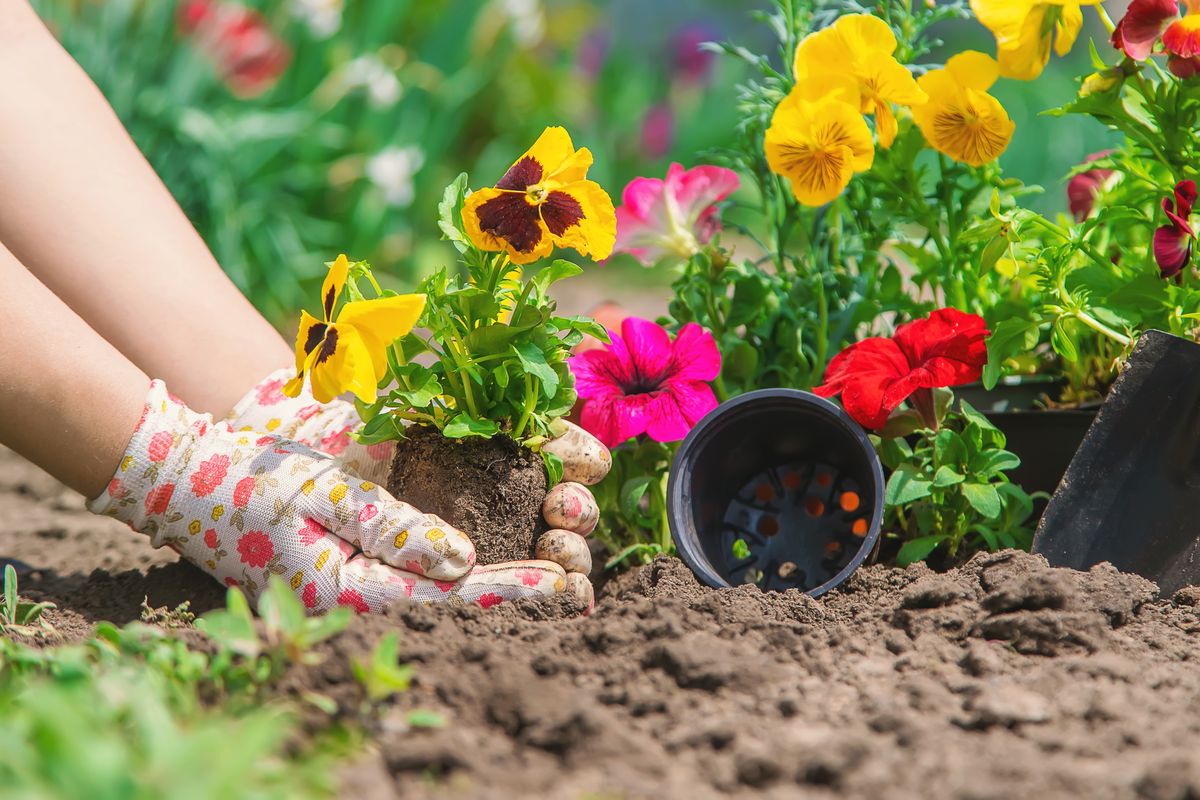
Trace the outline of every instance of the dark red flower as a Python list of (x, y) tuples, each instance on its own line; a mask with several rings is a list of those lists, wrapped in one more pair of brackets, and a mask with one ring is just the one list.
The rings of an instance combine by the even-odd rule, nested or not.
[(1179, 5), (1177, 0), (1133, 0), (1124, 16), (1117, 25), (1112, 35), (1112, 45), (1133, 59), (1140, 61), (1149, 57), (1155, 45), (1169, 25), (1179, 17)]
[(850, 345), (831, 360), (825, 374), (825, 383), (813, 389), (819, 396), (830, 397), (839, 394), (848, 414), (865, 428), (878, 429), (883, 428), (892, 412), (909, 397), (929, 427), (936, 427), (931, 389), (968, 383), (978, 380), (987, 361), (985, 339), (988, 334), (985, 321), (976, 315), (947, 308), (934, 311), (927, 319), (914, 321), (899, 327), (892, 338), (872, 337)]
[[(1070, 180), (1067, 187), (1067, 192), (1070, 211), (1077, 221), (1082, 221), (1091, 215), (1096, 197), (1104, 183), (1115, 173), (1109, 169), (1093, 169), (1074, 175)], [(1094, 161), (1110, 154), (1111, 149), (1086, 156), (1085, 163)]]
[(1192, 254), (1192, 244), (1195, 234), (1190, 224), (1189, 219), (1197, 198), (1197, 187), (1193, 180), (1185, 180), (1176, 185), (1173, 198), (1169, 197), (1163, 199), (1162, 207), (1168, 218), (1169, 223), (1156, 229), (1153, 239), (1153, 249), (1155, 258), (1160, 270), (1161, 278), (1175, 280), (1177, 284), (1181, 284), (1183, 278), (1182, 271), (1189, 262)]
[(212, 0), (189, 0), (179, 7), (179, 28), (193, 38), (199, 48), (214, 65), (224, 82), (238, 95), (248, 97), (259, 95), (274, 85), (289, 63), (291, 56), (289, 48), (270, 28), (258, 12), (240, 5)]
[(274, 555), (274, 547), (269, 537), (262, 531), (248, 531), (238, 540), (237, 549), (241, 557), (241, 561), (251, 566), (260, 568), (265, 567)]
[(350, 589), (345, 589), (337, 596), (337, 605), (350, 607), (360, 614), (368, 613), (370, 609), (362, 594), (356, 590)]

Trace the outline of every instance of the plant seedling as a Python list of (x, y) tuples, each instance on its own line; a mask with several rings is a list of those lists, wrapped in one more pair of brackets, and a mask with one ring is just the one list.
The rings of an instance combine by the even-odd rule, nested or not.
[(15, 568), (10, 564), (6, 564), (4, 571), (3, 605), (0, 609), (0, 632), (14, 632), (26, 635), (44, 634), (53, 628), (41, 618), (44, 611), (56, 607), (54, 603), (48, 602), (29, 603), (20, 601), (18, 594), (18, 578)]

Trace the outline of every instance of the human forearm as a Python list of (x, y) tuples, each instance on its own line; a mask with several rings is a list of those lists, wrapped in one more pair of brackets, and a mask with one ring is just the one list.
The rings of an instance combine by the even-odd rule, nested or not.
[(289, 347), (226, 278), (197, 234), (126, 133), (99, 91), (43, 27), (23, 0), (0, 0), (0, 169), (0, 240), (51, 290), (143, 371), (167, 380), (174, 391), (195, 408), (223, 415), (249, 386), (292, 359)]
[(19, 264), (7, 250), (0, 246), (0, 318), (5, 319), (5, 334), (0, 337), (0, 441), (90, 498), (100, 492), (114, 472), (140, 414), (150, 379), (111, 347)]

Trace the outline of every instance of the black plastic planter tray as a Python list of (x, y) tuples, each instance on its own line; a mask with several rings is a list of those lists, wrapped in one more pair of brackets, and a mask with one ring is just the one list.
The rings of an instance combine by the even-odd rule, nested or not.
[(1044, 492), (1050, 495), (1055, 491), (1096, 416), (1096, 410), (1057, 410), (993, 412), (985, 414), (989, 420), (1006, 435), (1008, 449), (1021, 459), (1021, 466), (1008, 473), (1010, 479), (1028, 492)]

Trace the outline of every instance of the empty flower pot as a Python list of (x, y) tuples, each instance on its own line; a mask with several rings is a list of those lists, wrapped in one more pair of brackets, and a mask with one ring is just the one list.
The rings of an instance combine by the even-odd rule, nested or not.
[(843, 582), (873, 550), (880, 534), (884, 482), (882, 466), (864, 430), (837, 406), (811, 393), (787, 389), (753, 391), (724, 403), (699, 421), (679, 448), (670, 471), (667, 500), (671, 533), (682, 559), (704, 583), (717, 588), (752, 583), (765, 590), (799, 589), (817, 597)]

